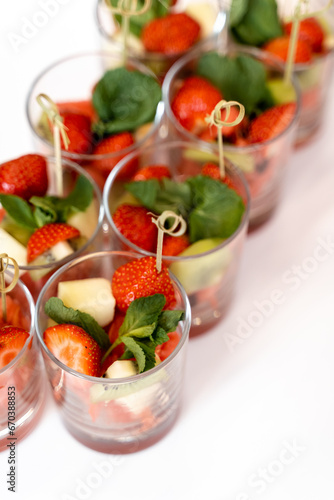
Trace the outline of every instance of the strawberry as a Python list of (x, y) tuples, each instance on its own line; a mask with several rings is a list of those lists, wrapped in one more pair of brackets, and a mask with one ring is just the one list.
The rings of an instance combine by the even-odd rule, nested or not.
[(163, 178), (171, 178), (171, 174), (170, 171), (168, 167), (164, 165), (149, 165), (151, 166), (144, 167), (137, 171), (137, 173), (133, 176), (132, 181), (143, 181), (154, 178), (159, 180)]
[[(114, 318), (109, 328), (108, 333), (111, 345), (115, 342), (119, 335), (119, 330), (121, 326), (124, 321), (125, 315), (116, 309)], [(123, 343), (121, 343), (113, 349), (110, 355), (106, 358), (101, 367), (101, 376), (105, 375), (104, 374), (112, 363), (120, 358), (123, 354), (125, 350), (125, 347)]]
[(96, 121), (98, 117), (94, 108), (91, 99), (86, 101), (70, 101), (57, 103), (57, 107), (60, 114), (63, 115), (66, 113), (73, 113), (83, 115), (89, 118), (91, 122)]
[(199, 39), (200, 31), (200, 25), (191, 17), (184, 13), (172, 13), (163, 17), (154, 19), (146, 24), (142, 31), (141, 40), (146, 50), (150, 52), (155, 52), (170, 55), (178, 54), (187, 50)]
[(30, 263), (42, 254), (60, 242), (81, 236), (79, 230), (65, 223), (50, 223), (38, 228), (31, 236), (27, 245), (27, 262)]
[(0, 165), (0, 193), (16, 195), (27, 200), (34, 196), (44, 196), (46, 193), (48, 185), (47, 170), (47, 163), (44, 157), (36, 154), (28, 154), (7, 162)]
[[(287, 61), (287, 59), (290, 40), (290, 37), (287, 35), (280, 37), (276, 38), (268, 42), (263, 48), (265, 51), (269, 52), (285, 62)], [(311, 61), (312, 57), (312, 53), (310, 45), (306, 41), (302, 39), (298, 39), (296, 45), (296, 50), (294, 62), (297, 63), (307, 63)]]
[(19, 301), (11, 297), (10, 294), (5, 294), (6, 300), (6, 308), (7, 312), (6, 323), (4, 322), (2, 312), (2, 301), (0, 297), (0, 328), (4, 326), (12, 325), (19, 328), (28, 329), (29, 327), (29, 320), (22, 310), (22, 307)]
[(152, 221), (147, 209), (145, 207), (123, 204), (117, 208), (113, 215), (113, 221), (118, 229), (130, 242), (147, 251), (153, 252), (156, 248), (158, 231), (156, 226)]
[[(313, 17), (312, 17), (301, 20), (299, 26), (298, 38), (308, 43), (314, 53), (319, 53), (323, 51), (324, 32), (322, 27), (318, 20)], [(292, 22), (290, 22), (285, 24), (284, 28), (285, 32), (289, 35), (291, 34), (292, 26)]]
[(209, 163), (204, 164), (201, 170), (201, 174), (204, 176), (207, 176), (212, 178), (216, 180), (219, 180), (225, 184), (231, 189), (232, 189), (236, 191), (236, 189), (232, 181), (226, 174), (224, 178), (221, 178), (220, 174), (220, 170), (218, 165), (213, 163), (207, 162)]
[(156, 258), (152, 257), (144, 257), (123, 265), (118, 268), (114, 273), (112, 280), (112, 291), (115, 298), (117, 307), (124, 313), (132, 301), (138, 298), (160, 293), (164, 295), (166, 299), (165, 309), (172, 308), (176, 303), (175, 295), (172, 283), (166, 266), (162, 263), (162, 268), (159, 274), (156, 268)]
[[(101, 140), (96, 146), (93, 151), (93, 155), (110, 155), (110, 158), (98, 159), (93, 160), (92, 166), (98, 170), (107, 177), (116, 164), (125, 156), (127, 152), (118, 154), (114, 154), (116, 153), (130, 147), (134, 144), (134, 140), (132, 136), (129, 132), (122, 132)], [(133, 171), (137, 164), (136, 160), (130, 162), (124, 170), (124, 176), (132, 175)]]
[(174, 350), (178, 344), (180, 340), (180, 335), (176, 332), (172, 332), (168, 334), (169, 340), (157, 346), (155, 352), (158, 357), (159, 357), (160, 361), (164, 361)]
[(221, 92), (206, 79), (198, 76), (193, 76), (184, 80), (183, 84), (173, 99), (171, 106), (173, 113), (182, 126), (193, 133), (198, 134), (207, 129), (208, 125), (205, 121), (205, 117), (210, 114), (218, 102), (223, 99)]
[(7, 365), (17, 356), (24, 346), (26, 341), (30, 336), (28, 332), (24, 329), (12, 326), (6, 326), (0, 329), (0, 369)]
[(71, 324), (60, 324), (48, 328), (44, 331), (43, 338), (46, 346), (56, 358), (68, 367), (78, 372), (91, 376), (99, 376), (100, 372), (101, 354), (101, 349), (97, 343), (85, 330), (78, 326)]
[[(91, 130), (91, 122), (90, 118), (85, 115), (76, 113), (66, 112), (62, 114), (64, 124), (67, 129), (67, 134), (70, 142), (67, 151), (74, 153), (81, 154), (88, 154), (92, 151), (92, 146), (93, 138)], [(66, 149), (65, 148), (62, 138), (61, 143), (62, 149)]]
[(295, 103), (288, 103), (286, 104), (278, 105), (269, 109), (251, 121), (249, 131), (249, 137), (250, 143), (257, 143), (267, 141), (280, 134), (289, 126), (296, 112), (296, 107)]
[(185, 235), (178, 236), (178, 237), (167, 235), (164, 236), (163, 243), (162, 254), (168, 256), (176, 256), (178, 255), (186, 249), (190, 244), (190, 242), (188, 236), (184, 234)]

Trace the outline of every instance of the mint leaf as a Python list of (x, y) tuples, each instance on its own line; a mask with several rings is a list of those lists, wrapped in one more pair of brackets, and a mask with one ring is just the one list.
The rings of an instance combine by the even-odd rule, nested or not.
[(156, 327), (156, 326), (155, 322), (151, 325), (143, 326), (132, 330), (127, 334), (125, 334), (121, 337), (129, 336), (133, 337), (140, 338), (150, 337), (154, 331)]
[[(143, 352), (145, 356), (145, 364), (143, 369), (141, 371), (141, 369), (138, 364), (138, 368), (139, 368), (139, 372), (148, 370), (154, 368), (154, 367), (156, 363), (155, 353), (155, 349), (157, 344), (151, 341), (146, 341), (145, 343), (142, 341), (136, 341), (137, 346), (140, 347)], [(132, 351), (136, 358), (137, 362), (138, 363), (138, 362), (137, 358), (134, 352)]]
[(53, 203), (48, 197), (42, 197), (32, 196), (29, 201), (29, 202), (36, 207), (33, 213), (36, 222), (38, 227), (41, 227), (49, 223), (56, 222), (58, 219), (58, 215)]
[(100, 326), (92, 316), (86, 313), (66, 307), (63, 303), (62, 300), (56, 297), (52, 297), (45, 303), (45, 313), (58, 324), (74, 324), (84, 329), (99, 345), (103, 349), (108, 349), (110, 345), (110, 341), (108, 336), (104, 329)]
[(28, 202), (18, 196), (14, 195), (10, 195), (0, 194), (0, 201), (3, 207), (13, 220), (19, 225), (27, 229), (32, 230), (36, 229), (38, 227), (34, 218), (32, 210)]
[(148, 123), (154, 120), (157, 106), (161, 98), (161, 89), (159, 83), (152, 77), (135, 70), (130, 71), (123, 67), (119, 67), (106, 72), (102, 78), (97, 84), (93, 93), (93, 104), (95, 109), (99, 116), (100, 120), (93, 125), (93, 131), (100, 137), (107, 135), (115, 134), (124, 131), (133, 131), (143, 124)]
[(283, 33), (277, 10), (277, 5), (276, 0), (249, 0), (247, 11), (240, 21), (239, 23), (234, 23), (231, 31), (233, 35), (239, 43), (255, 46), (260, 46), (272, 39), (281, 36)]
[(236, 231), (240, 224), (245, 209), (244, 204), (240, 196), (233, 190), (229, 188), (224, 184), (209, 177), (198, 175), (187, 180), (193, 191), (193, 198), (197, 201), (196, 206), (191, 213), (188, 220), (190, 242), (194, 242), (201, 239), (212, 238), (216, 237), (223, 238), (228, 238)]
[(230, 15), (229, 22), (230, 26), (234, 26), (238, 24), (242, 19), (247, 12), (249, 5), (249, 0), (232, 0), (231, 6), (230, 9)]
[(173, 332), (176, 330), (178, 323), (182, 320), (184, 316), (184, 312), (179, 310), (165, 310), (167, 311), (162, 311), (161, 315), (159, 316), (158, 325), (167, 333)]
[(123, 341), (128, 350), (129, 351), (130, 351), (135, 358), (137, 363), (138, 367), (140, 373), (145, 370), (146, 360), (146, 356), (144, 351), (141, 346), (138, 342), (132, 338), (126, 337), (124, 337)]
[(144, 181), (131, 182), (125, 185), (126, 190), (128, 191), (141, 202), (141, 204), (156, 214), (160, 214), (166, 210), (171, 210), (181, 215), (186, 219), (191, 209), (192, 203), (192, 197), (191, 190), (186, 183), (172, 181), (172, 180), (165, 178), (160, 182), (155, 179)]
[(93, 187), (90, 181), (84, 176), (80, 175), (77, 179), (76, 183), (73, 189), (67, 197), (63, 198), (59, 198), (59, 202), (58, 206), (61, 208), (67, 208), (71, 211), (85, 211), (91, 203), (93, 199)]
[[(197, 68), (197, 73), (211, 81), (215, 86), (219, 88), (227, 101), (232, 100), (236, 100), (245, 106), (246, 114), (249, 115), (253, 112), (264, 102), (268, 101), (268, 90), (266, 86), (266, 73), (265, 66), (260, 62), (247, 55), (226, 56), (222, 56), (215, 52), (210, 52), (202, 56), (199, 60)], [(268, 107), (274, 104), (272, 100), (266, 105)]]
[(122, 325), (119, 330), (119, 335), (121, 336), (130, 334), (134, 335), (133, 332), (140, 328), (149, 326), (153, 324), (156, 325), (158, 321), (158, 318), (166, 302), (166, 298), (162, 293), (149, 296), (134, 300), (128, 308)]

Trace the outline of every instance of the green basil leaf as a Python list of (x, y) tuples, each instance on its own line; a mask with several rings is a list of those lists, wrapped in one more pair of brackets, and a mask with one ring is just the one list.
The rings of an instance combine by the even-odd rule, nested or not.
[[(168, 12), (171, 4), (171, 0), (152, 0), (151, 5), (147, 11), (143, 14), (130, 17), (130, 32), (139, 38), (141, 34), (143, 27), (149, 22), (155, 19), (155, 18), (165, 16)], [(141, 9), (144, 5), (144, 0), (138, 0), (137, 10)], [(117, 21), (122, 26), (122, 16), (118, 15), (114, 15)], [(119, 3), (119, 0), (111, 0), (112, 6), (117, 7)]]
[(158, 82), (152, 77), (135, 70), (130, 71), (123, 67), (108, 70), (97, 84), (93, 93), (93, 104), (100, 119), (98, 122), (93, 125), (93, 131), (100, 137), (107, 135), (115, 134), (124, 131), (133, 131), (142, 125), (153, 121), (156, 113), (156, 109), (158, 104), (161, 99), (161, 88)]
[(3, 207), (13, 220), (19, 225), (27, 229), (32, 230), (36, 229), (38, 227), (35, 220), (32, 210), (28, 202), (16, 195), (12, 195), (0, 194), (0, 201)]
[(103, 349), (108, 349), (110, 346), (110, 339), (105, 331), (90, 314), (86, 313), (66, 307), (63, 303), (62, 300), (56, 297), (52, 297), (45, 303), (45, 313), (58, 324), (74, 324), (84, 329), (99, 345)]

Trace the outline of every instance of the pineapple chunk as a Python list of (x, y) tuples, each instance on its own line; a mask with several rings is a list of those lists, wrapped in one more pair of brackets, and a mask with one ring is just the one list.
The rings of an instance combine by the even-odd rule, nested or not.
[(97, 226), (98, 219), (97, 210), (97, 205), (96, 200), (93, 200), (91, 204), (87, 208), (85, 211), (78, 212), (70, 216), (67, 221), (68, 224), (76, 228), (80, 231), (80, 235), (83, 236), (89, 240), (93, 234)]
[(27, 266), (27, 248), (7, 232), (4, 229), (0, 228), (0, 247), (1, 251), (5, 252), (8, 256), (16, 260), (19, 266)]

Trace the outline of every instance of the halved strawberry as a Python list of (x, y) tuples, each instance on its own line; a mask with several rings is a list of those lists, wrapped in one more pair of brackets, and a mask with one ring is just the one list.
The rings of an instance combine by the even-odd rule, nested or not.
[(101, 349), (95, 340), (82, 328), (71, 324), (60, 324), (48, 328), (44, 331), (43, 338), (46, 346), (57, 359), (70, 368), (80, 373), (92, 376), (99, 376), (100, 372), (101, 354)]
[[(70, 142), (67, 151), (79, 154), (88, 154), (92, 151), (93, 145), (93, 138), (91, 130), (91, 120), (86, 115), (75, 113), (70, 112), (66, 112), (62, 114), (64, 126), (68, 129), (66, 131)], [(61, 143), (62, 149), (66, 149), (65, 148), (62, 138)]]
[(205, 121), (206, 116), (212, 112), (218, 102), (223, 99), (221, 92), (206, 79), (198, 76), (192, 76), (184, 80), (181, 87), (175, 96), (171, 104), (172, 110), (176, 118), (184, 128), (195, 134), (199, 134), (208, 129), (208, 125)]
[(30, 335), (27, 331), (21, 328), (16, 327), (12, 326), (6, 326), (0, 329), (0, 369), (9, 364), (19, 353), (21, 351)]
[(176, 302), (173, 286), (166, 266), (162, 264), (162, 271), (158, 273), (156, 267), (156, 258), (152, 257), (144, 257), (123, 265), (118, 268), (114, 273), (112, 280), (112, 291), (115, 298), (117, 307), (124, 313), (132, 301), (140, 297), (144, 297), (158, 293), (165, 295), (166, 301), (165, 309), (173, 307)]
[(6, 311), (7, 313), (6, 318), (6, 322), (4, 322), (3, 317), (2, 311), (3, 311), (2, 304), (2, 300), (0, 297), (0, 328), (5, 326), (9, 326), (9, 325), (25, 329), (29, 329), (29, 320), (22, 310), (22, 306), (18, 300), (12, 298), (9, 294), (5, 294), (6, 300)]
[[(313, 52), (318, 53), (322, 52), (324, 38), (325, 38), (323, 29), (317, 18), (311, 17), (301, 20), (299, 25), (298, 38), (305, 41), (310, 45)], [(285, 24), (284, 28), (285, 32), (289, 35), (291, 34), (292, 26), (292, 22), (290, 22)]]
[(171, 173), (168, 167), (164, 165), (149, 165), (138, 170), (136, 174), (133, 176), (132, 180), (135, 181), (143, 181), (154, 178), (159, 180), (163, 178), (171, 178)]
[(187, 50), (199, 39), (201, 29), (199, 24), (191, 17), (185, 13), (172, 13), (163, 17), (154, 19), (146, 24), (142, 31), (141, 40), (146, 50), (150, 52), (156, 52), (169, 55), (178, 54)]
[[(263, 50), (269, 52), (286, 63), (287, 59), (290, 41), (290, 37), (287, 35), (280, 37), (276, 38), (270, 41), (264, 45)], [(307, 63), (311, 61), (312, 57), (312, 52), (309, 43), (302, 39), (298, 39), (296, 45), (296, 51), (294, 61), (296, 63)]]
[(296, 103), (288, 103), (275, 106), (269, 109), (251, 121), (249, 131), (249, 141), (252, 143), (257, 143), (266, 141), (275, 137), (284, 131), (290, 124), (296, 113)]
[(97, 115), (91, 100), (84, 101), (69, 101), (57, 103), (57, 107), (61, 116), (65, 113), (73, 113), (83, 115), (89, 118), (93, 122), (97, 120)]
[[(98, 159), (94, 159), (92, 162), (92, 166), (97, 169), (106, 177), (108, 176), (111, 171), (115, 166), (125, 155), (121, 153), (122, 150), (128, 148), (134, 144), (134, 140), (130, 132), (122, 132), (101, 140), (96, 146), (93, 151), (93, 155), (110, 155), (110, 158)], [(138, 162), (134, 161), (129, 163), (127, 168), (124, 171), (124, 177), (131, 177)], [(114, 153), (120, 152), (119, 154)]]
[(144, 207), (124, 204), (117, 208), (113, 215), (113, 221), (120, 232), (130, 241), (134, 244), (143, 249), (152, 252), (156, 249), (158, 232), (157, 227), (152, 221), (152, 216), (148, 214), (148, 210)]
[(16, 195), (27, 200), (33, 196), (44, 196), (46, 193), (48, 185), (47, 170), (47, 162), (43, 156), (35, 154), (27, 154), (10, 161), (4, 163), (0, 165), (0, 193)]
[(30, 263), (39, 256), (60, 242), (81, 236), (79, 230), (65, 223), (51, 223), (38, 228), (31, 236), (27, 245), (27, 262)]
[(185, 235), (182, 235), (177, 237), (169, 235), (165, 235), (163, 241), (163, 243), (162, 254), (166, 256), (176, 256), (178, 255), (186, 249), (190, 244), (190, 242), (188, 236), (184, 234)]

